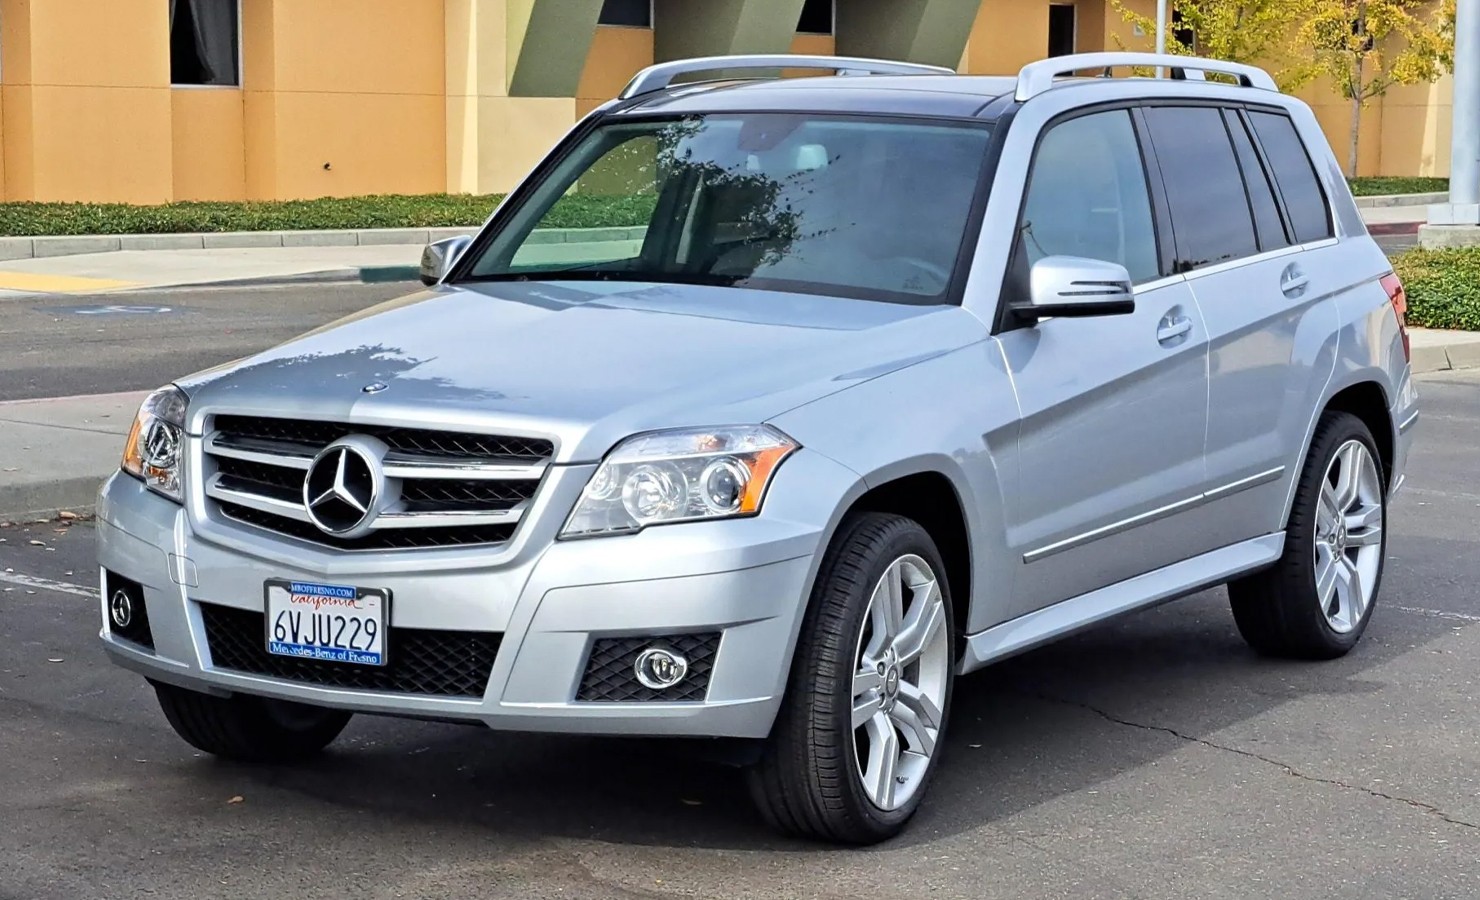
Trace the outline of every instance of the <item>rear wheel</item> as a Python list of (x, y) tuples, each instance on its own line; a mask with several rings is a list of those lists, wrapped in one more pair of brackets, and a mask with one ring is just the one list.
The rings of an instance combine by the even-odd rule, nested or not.
[(1330, 412), (1321, 420), (1297, 488), (1287, 529), (1284, 555), (1273, 568), (1230, 584), (1229, 591), (1235, 620), (1245, 640), (1263, 654), (1296, 658), (1325, 659), (1343, 655), (1356, 645), (1370, 618), (1380, 583), (1385, 552), (1386, 488), (1375, 443), (1365, 423), (1349, 413)]
[(824, 561), (796, 651), (790, 686), (760, 763), (750, 772), (750, 786), (761, 812), (773, 826), (792, 834), (853, 843), (874, 843), (897, 834), (921, 804), (937, 761), (949, 707), (953, 674), (952, 606), (941, 559), (928, 533), (919, 524), (899, 516), (870, 513), (855, 517), (844, 525)]
[(178, 735), (200, 751), (230, 759), (252, 762), (283, 762), (306, 758), (321, 751), (337, 737), (351, 719), (351, 713), (247, 695), (219, 697), (156, 682), (153, 686), (165, 716)]

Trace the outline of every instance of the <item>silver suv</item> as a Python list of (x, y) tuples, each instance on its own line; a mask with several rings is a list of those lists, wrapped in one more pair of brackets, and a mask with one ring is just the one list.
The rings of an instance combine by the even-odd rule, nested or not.
[[(1400, 486), (1416, 411), (1399, 281), (1367, 232), (1313, 115), (1256, 68), (1188, 58), (1096, 53), (1029, 64), (1016, 78), (966, 77), (923, 66), (839, 58), (735, 57), (657, 65), (577, 126), (472, 238), (433, 244), (424, 263), (430, 287), (232, 365), (182, 379), (149, 397), (99, 505), (102, 641), (113, 660), (148, 677), (172, 726), (197, 749), (233, 758), (282, 762), (323, 750), (356, 712), (467, 722), (505, 730), (731, 738), (766, 819), (788, 832), (862, 844), (895, 835), (921, 804), (942, 749), (956, 676), (1114, 616), (1227, 582), (1237, 628), (1259, 653), (1315, 659), (1349, 652), (1370, 620), (1383, 566), (1387, 498)], [(1063, 78), (1077, 71), (1159, 66), (1170, 78)], [(759, 78), (778, 66), (831, 68), (838, 77)], [(719, 69), (729, 80), (678, 84), (679, 77)]]

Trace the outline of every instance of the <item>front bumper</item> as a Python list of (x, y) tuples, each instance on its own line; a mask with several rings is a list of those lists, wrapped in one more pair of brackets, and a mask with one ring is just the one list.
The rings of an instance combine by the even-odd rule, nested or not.
[[(102, 569), (140, 584), (153, 640), (152, 650), (110, 634), (105, 603), (100, 603), (103, 645), (115, 662), (153, 679), (200, 691), (251, 694), (370, 713), (478, 722), (499, 729), (602, 734), (757, 737), (768, 734), (786, 684), (791, 655), (822, 545), (838, 502), (852, 490), (858, 476), (824, 457), (801, 450), (778, 471), (761, 517), (659, 527), (628, 536), (556, 542), (561, 515), (535, 516), (508, 549), (350, 553), (318, 548), (244, 527), (223, 533), (218, 522), (199, 527), (193, 515), (120, 473), (104, 484), (99, 501), (98, 546)], [(390, 589), (392, 642), (398, 628), (499, 633), (499, 645), (481, 697), (455, 697), (344, 688), (242, 672), (215, 664), (204, 621), (205, 604), (262, 613), (264, 581), (275, 577)], [(594, 644), (603, 639), (701, 633), (721, 635), (703, 701), (578, 701), (576, 697)], [(592, 468), (571, 466), (548, 478), (546, 511), (569, 508)]]

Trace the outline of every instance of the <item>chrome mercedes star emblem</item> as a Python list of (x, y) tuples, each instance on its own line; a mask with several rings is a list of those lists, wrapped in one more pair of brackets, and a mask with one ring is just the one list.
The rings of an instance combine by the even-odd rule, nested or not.
[(352, 437), (331, 444), (318, 454), (311, 464), (303, 483), (303, 500), (309, 517), (318, 528), (332, 535), (352, 537), (366, 532), (378, 511), (377, 502), (380, 498), (383, 476), (379, 458), (371, 449)]

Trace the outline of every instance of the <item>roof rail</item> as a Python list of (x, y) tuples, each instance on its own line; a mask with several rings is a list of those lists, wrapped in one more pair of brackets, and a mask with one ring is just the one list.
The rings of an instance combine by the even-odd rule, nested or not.
[(1264, 70), (1250, 65), (1177, 55), (1128, 52), (1104, 52), (1061, 56), (1028, 64), (1020, 70), (1015, 99), (1021, 103), (1052, 88), (1056, 78), (1083, 70), (1104, 69), (1107, 76), (1111, 67), (1154, 67), (1166, 69), (1174, 80), (1204, 80), (1207, 73), (1234, 76), (1240, 86), (1278, 92), (1279, 88), (1272, 77)]
[(930, 65), (849, 57), (773, 54), (769, 55), (741, 55), (694, 58), (658, 64), (640, 71), (619, 94), (620, 100), (668, 88), (677, 78), (693, 73), (723, 70), (752, 69), (756, 70), (790, 68), (820, 69), (834, 71), (840, 75), (877, 74), (883, 75), (956, 74), (954, 70)]

